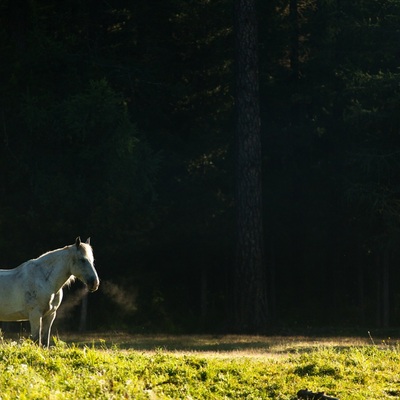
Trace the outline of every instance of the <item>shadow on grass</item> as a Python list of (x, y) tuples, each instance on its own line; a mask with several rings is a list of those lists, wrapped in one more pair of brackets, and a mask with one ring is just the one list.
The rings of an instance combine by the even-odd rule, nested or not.
[[(322, 347), (332, 347), (338, 350), (356, 346), (396, 346), (400, 344), (400, 339), (395, 337), (394, 332), (377, 332), (370, 334), (367, 330), (356, 336), (350, 335), (317, 334), (311, 335), (284, 335), (262, 336), (240, 335), (178, 335), (156, 334), (131, 334), (123, 332), (110, 331), (90, 333), (70, 333), (53, 329), (53, 335), (60, 340), (70, 345), (81, 347), (91, 347), (101, 349), (110, 349), (114, 347), (124, 350), (133, 350), (147, 352), (162, 351), (179, 353), (186, 352), (197, 352), (221, 354), (262, 356), (266, 355), (273, 356), (281, 356), (312, 351)], [(28, 326), (20, 325), (18, 330), (8, 333), (2, 330), (2, 334), (5, 340), (17, 340), (22, 337), (28, 337)]]
[(73, 344), (79, 347), (109, 348), (116, 347), (120, 349), (126, 349), (140, 351), (156, 351), (179, 352), (232, 353), (254, 355), (279, 355), (311, 351), (321, 347), (334, 347), (338, 349), (342, 349), (350, 347), (372, 345), (368, 337), (333, 337), (325, 338), (297, 336), (270, 336), (212, 335), (150, 335), (130, 334), (115, 332), (103, 332), (105, 333), (67, 334), (61, 334), (59, 338), (69, 344)]
[(174, 351), (189, 351), (210, 352), (219, 351), (230, 352), (234, 351), (255, 349), (260, 350), (269, 350), (271, 343), (258, 337), (223, 336), (201, 335), (133, 335), (122, 333), (113, 333), (107, 332), (101, 333), (78, 335), (71, 334), (65, 336), (65, 341), (80, 346), (104, 346), (109, 347), (116, 346), (122, 349), (131, 349), (141, 351), (155, 351), (159, 350)]

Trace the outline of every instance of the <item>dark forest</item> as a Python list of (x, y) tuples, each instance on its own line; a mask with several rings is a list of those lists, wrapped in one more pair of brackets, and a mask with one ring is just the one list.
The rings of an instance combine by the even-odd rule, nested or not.
[[(87, 330), (122, 329), (134, 332), (241, 332), (235, 321), (235, 267), (238, 261), (237, 236), (237, 112), (238, 74), (235, 38), (235, 0), (68, 0), (0, 0), (0, 266), (8, 269), (50, 250), (72, 244), (77, 236), (91, 239), (101, 283), (99, 291), (89, 296)], [(260, 121), (261, 202), (262, 272), (253, 278), (265, 295), (267, 315), (260, 325), (247, 328), (251, 333), (310, 327), (387, 327), (400, 325), (400, 24), (400, 0), (274, 0), (256, 2), (257, 52), (259, 93), (256, 98)], [(66, 291), (64, 324), (71, 330), (79, 328), (78, 283)]]

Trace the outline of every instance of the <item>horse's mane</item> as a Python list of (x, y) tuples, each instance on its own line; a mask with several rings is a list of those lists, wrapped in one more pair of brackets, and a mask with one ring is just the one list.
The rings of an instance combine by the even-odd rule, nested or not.
[(70, 287), (71, 284), (75, 282), (76, 278), (74, 275), (71, 275), (68, 280), (64, 283), (63, 287), (66, 287), (64, 286)]
[[(79, 247), (84, 256), (88, 257), (93, 263), (94, 260), (92, 247), (89, 244), (85, 243), (81, 243)], [(48, 251), (44, 253), (35, 259), (38, 260), (44, 258), (44, 257), (52, 255), (58, 253), (63, 250), (67, 250), (68, 249), (77, 246), (75, 244), (71, 245), (68, 245), (62, 248), (57, 249)]]

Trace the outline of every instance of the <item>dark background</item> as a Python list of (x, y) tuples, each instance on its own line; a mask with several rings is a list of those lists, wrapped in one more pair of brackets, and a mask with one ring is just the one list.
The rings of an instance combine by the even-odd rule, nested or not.
[[(126, 329), (135, 332), (230, 332), (229, 314), (234, 256), (234, 75), (233, 0), (42, 1), (34, 0), (0, 0), (0, 258), (3, 267), (13, 267), (42, 253), (91, 236), (102, 289), (89, 297), (88, 329)], [(271, 312), (270, 329), (292, 329), (313, 326), (392, 326), (400, 323), (399, 229), (400, 210), (400, 1), (264, 0), (258, 3), (261, 113), (263, 145), (263, 194), (266, 265)], [(80, 285), (67, 289), (64, 322), (71, 330), (78, 326)]]

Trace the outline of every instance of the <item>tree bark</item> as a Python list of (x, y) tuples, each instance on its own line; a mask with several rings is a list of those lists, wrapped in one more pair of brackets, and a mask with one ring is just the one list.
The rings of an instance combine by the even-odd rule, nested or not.
[(390, 285), (389, 287), (390, 277), (389, 266), (390, 262), (389, 251), (390, 250), (386, 249), (384, 251), (382, 267), (382, 278), (381, 276), (382, 282), (382, 326), (385, 328), (389, 327), (390, 313), (390, 300), (389, 291)]
[(86, 331), (87, 323), (88, 300), (88, 293), (86, 292), (83, 297), (82, 299), (81, 306), (80, 320), (79, 325), (79, 332), (84, 332)]
[(390, 315), (390, 290), (389, 285), (390, 279), (389, 262), (389, 253), (388, 249), (384, 249), (379, 252), (377, 256), (376, 275), (377, 292), (376, 321), (378, 327), (385, 328), (389, 327)]
[(261, 174), (262, 166), (259, 98), (258, 57), (257, 40), (257, 20), (254, 0), (235, 0), (236, 75), (236, 194), (236, 252), (234, 282), (234, 317), (236, 330), (242, 332), (259, 332), (265, 330), (267, 323), (267, 302), (266, 277), (264, 261), (262, 204), (262, 185)]

